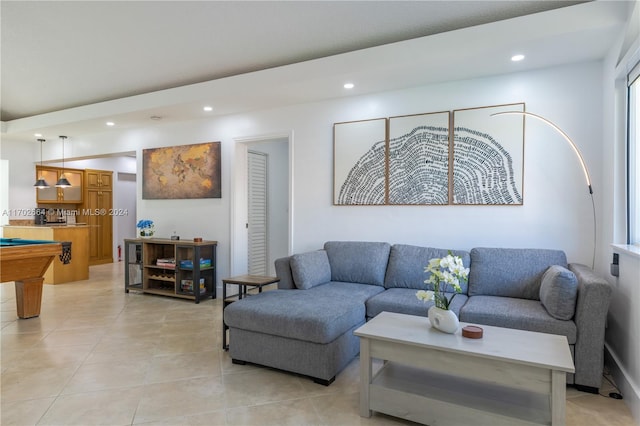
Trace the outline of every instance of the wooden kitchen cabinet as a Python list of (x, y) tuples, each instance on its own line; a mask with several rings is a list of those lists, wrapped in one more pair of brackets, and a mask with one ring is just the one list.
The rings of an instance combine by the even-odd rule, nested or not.
[(93, 265), (113, 262), (113, 171), (87, 169), (84, 171), (85, 177), (84, 202), (80, 211), (81, 221), (86, 222), (89, 226), (89, 264)]
[(98, 170), (90, 169), (85, 169), (86, 183), (86, 187), (89, 189), (96, 189), (107, 190), (111, 191), (113, 188), (113, 172), (111, 171)]
[[(62, 203), (75, 204), (79, 204), (83, 202), (83, 178), (84, 170), (44, 166), (36, 166), (36, 179), (42, 177), (48, 183), (49, 187), (43, 189), (37, 188), (37, 204), (58, 204)], [(64, 174), (72, 186), (67, 188), (58, 188), (54, 186), (58, 180)]]

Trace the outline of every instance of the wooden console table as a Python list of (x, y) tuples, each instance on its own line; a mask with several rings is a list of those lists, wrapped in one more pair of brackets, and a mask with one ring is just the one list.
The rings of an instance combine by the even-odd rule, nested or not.
[(216, 255), (217, 241), (203, 241), (197, 242), (186, 240), (175, 240), (155, 238), (139, 238), (137, 239), (125, 239), (125, 292), (134, 289), (147, 293), (194, 300), (196, 304), (209, 297), (216, 299)]

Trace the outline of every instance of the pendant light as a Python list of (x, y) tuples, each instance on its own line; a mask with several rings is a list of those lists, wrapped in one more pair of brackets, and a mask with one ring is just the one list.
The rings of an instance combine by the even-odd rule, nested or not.
[(64, 146), (65, 140), (68, 138), (65, 136), (59, 136), (59, 137), (62, 141), (62, 173), (55, 186), (61, 188), (71, 187), (72, 186), (65, 176), (64, 163)]
[[(42, 174), (42, 170), (40, 170), (40, 175), (35, 184), (33, 186), (37, 188), (40, 189), (48, 188), (49, 186), (45, 179), (43, 178)], [(38, 142), (40, 142), (40, 165), (42, 168), (42, 147), (43, 143), (47, 140), (43, 139), (37, 139)]]

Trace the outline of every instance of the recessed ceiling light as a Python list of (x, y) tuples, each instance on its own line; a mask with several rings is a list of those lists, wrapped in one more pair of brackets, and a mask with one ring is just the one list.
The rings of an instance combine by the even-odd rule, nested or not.
[(345, 83), (343, 87), (346, 89), (350, 89), (354, 88), (354, 84), (352, 83)]
[(214, 109), (210, 106), (204, 106), (203, 109), (205, 112), (209, 112), (213, 110)]
[(35, 133), (34, 136), (39, 138), (43, 136), (41, 133)]
[(115, 123), (111, 121), (109, 121), (105, 123), (107, 126), (115, 126)]
[(521, 61), (526, 57), (522, 54), (517, 54), (513, 56), (512, 55), (511, 60), (515, 62)]

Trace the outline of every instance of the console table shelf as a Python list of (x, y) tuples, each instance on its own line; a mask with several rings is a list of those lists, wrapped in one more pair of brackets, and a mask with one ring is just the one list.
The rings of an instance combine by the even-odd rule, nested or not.
[[(207, 297), (216, 298), (216, 255), (217, 241), (194, 242), (189, 240), (152, 239), (125, 239), (125, 292), (134, 289), (147, 293), (194, 300), (196, 304)], [(205, 259), (211, 263), (201, 266), (201, 259)], [(179, 266), (186, 264), (190, 266)]]

